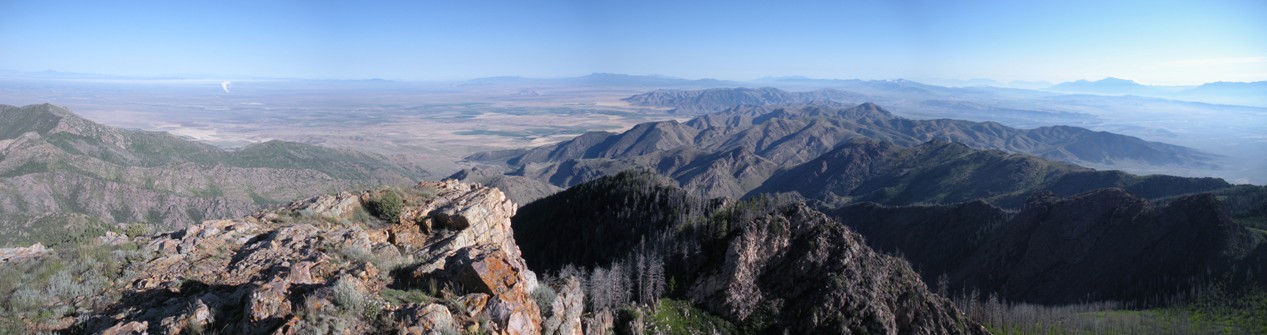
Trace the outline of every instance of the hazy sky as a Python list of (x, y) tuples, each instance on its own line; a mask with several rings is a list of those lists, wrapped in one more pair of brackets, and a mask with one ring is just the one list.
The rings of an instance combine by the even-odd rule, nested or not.
[(361, 1), (26, 1), (0, 0), (0, 69), (27, 71), (49, 70), (139, 76), (202, 75), (320, 78), (455, 79), (508, 75), (556, 77), (602, 72), (745, 80), (768, 76), (800, 75), (822, 78), (936, 78), (1061, 81), (1116, 76), (1151, 84), (1193, 84), (1212, 81), (1267, 81), (1267, 1), (1015, 1), (624, 1), (402, 1), (397, 3)]

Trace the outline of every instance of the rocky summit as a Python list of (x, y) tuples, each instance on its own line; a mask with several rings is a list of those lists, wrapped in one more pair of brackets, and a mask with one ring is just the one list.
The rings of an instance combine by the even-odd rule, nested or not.
[[(500, 334), (542, 334), (542, 313), (531, 294), (538, 286), (536, 275), (527, 269), (512, 235), (510, 219), (518, 207), (496, 189), (457, 182), (424, 182), (410, 189), (370, 191), (319, 196), (240, 219), (208, 221), (177, 231), (146, 237), (142, 247), (155, 257), (132, 265), (145, 269), (133, 278), (126, 278), (117, 286), (119, 301), (103, 301), (91, 317), (80, 317), (72, 329), (103, 334), (168, 334), (209, 332), (244, 334), (360, 333), (429, 334), (479, 331)], [(557, 333), (561, 325), (579, 325), (579, 320), (562, 320), (576, 304), (576, 294), (560, 294), (549, 322)], [(373, 216), (387, 217), (386, 221), (373, 220)]]

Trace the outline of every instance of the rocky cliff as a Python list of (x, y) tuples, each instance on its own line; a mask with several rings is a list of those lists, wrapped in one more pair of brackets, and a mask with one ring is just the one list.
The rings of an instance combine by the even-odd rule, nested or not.
[[(157, 257), (131, 266), (145, 269), (117, 286), (119, 301), (105, 301), (88, 317), (81, 317), (72, 329), (111, 334), (147, 333), (164, 334), (208, 332), (243, 334), (358, 333), (429, 334), (474, 331), (502, 334), (542, 334), (542, 312), (530, 294), (540, 285), (523, 261), (509, 225), (517, 207), (496, 189), (455, 182), (424, 182), (411, 189), (325, 195), (296, 202), (286, 207), (238, 219), (208, 221), (177, 231), (142, 238), (144, 248)], [(559, 325), (580, 323), (562, 316), (580, 317), (566, 310), (575, 299), (561, 294), (550, 330), (558, 334)], [(385, 222), (373, 218), (372, 214), (388, 218)]]
[(705, 308), (737, 322), (759, 323), (767, 322), (770, 329), (793, 333), (874, 334), (985, 334), (985, 329), (964, 317), (949, 301), (930, 292), (914, 270), (901, 258), (879, 254), (866, 246), (861, 236), (822, 214), (801, 204), (775, 208), (742, 223), (721, 242), (725, 251), (720, 254), (703, 253), (702, 264), (713, 264), (699, 269), (700, 274), (689, 287), (686, 295)]

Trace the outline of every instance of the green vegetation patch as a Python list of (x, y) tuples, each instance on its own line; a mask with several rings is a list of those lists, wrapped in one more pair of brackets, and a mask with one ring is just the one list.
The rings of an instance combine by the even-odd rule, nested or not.
[(10, 170), (0, 173), (0, 178), (4, 178), (15, 177), (29, 174), (50, 172), (48, 164), (41, 162), (29, 162)]
[(81, 311), (93, 308), (95, 304), (119, 299), (118, 295), (107, 289), (114, 283), (125, 282), (122, 278), (136, 274), (127, 266), (150, 256), (135, 244), (129, 243), (117, 246), (101, 245), (89, 242), (81, 245), (69, 245), (53, 249), (50, 253), (33, 260), (10, 263), (0, 266), (0, 297), (8, 297), (0, 300), (0, 334), (20, 334), (37, 333), (29, 327), (46, 327), (58, 324), (67, 318), (77, 316)]
[(86, 242), (102, 235), (107, 231), (112, 229), (112, 226), (91, 216), (58, 213), (37, 217), (18, 215), (0, 217), (15, 222), (25, 222), (32, 219), (30, 226), (0, 227), (0, 247), (26, 247), (38, 242), (47, 247), (53, 247), (63, 245), (73, 245)]
[(393, 221), (397, 220), (404, 206), (404, 201), (399, 192), (392, 189), (387, 189), (376, 194), (370, 197), (366, 204), (366, 209), (374, 216), (387, 221)]
[(1267, 289), (1251, 286), (1230, 289), (1220, 284), (1214, 284), (1187, 302), (1167, 307), (1137, 310), (1123, 308), (1120, 304), (1108, 303), (1089, 303), (1061, 306), (1045, 306), (1026, 304), (1008, 304), (995, 300), (973, 303), (968, 300), (956, 299), (956, 304), (971, 317), (984, 325), (995, 334), (1267, 334)]
[(660, 300), (659, 304), (650, 316), (647, 333), (662, 334), (740, 334), (739, 330), (732, 324), (724, 319), (693, 306), (689, 302), (665, 298)]

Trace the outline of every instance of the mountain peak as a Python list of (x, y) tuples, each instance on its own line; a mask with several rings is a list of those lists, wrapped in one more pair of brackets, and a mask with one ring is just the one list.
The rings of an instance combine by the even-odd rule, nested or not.
[(4, 124), (0, 126), (0, 140), (15, 138), (24, 134), (32, 132), (42, 135), (47, 135), (60, 129), (64, 131), (68, 129), (81, 128), (86, 125), (96, 125), (96, 124), (81, 118), (64, 107), (45, 103), (19, 107), (7, 105), (0, 105), (0, 119), (5, 120)]
[(858, 105), (857, 108), (863, 110), (877, 112), (882, 112), (887, 114), (887, 111), (885, 111), (878, 105), (872, 102), (865, 102)]
[(1132, 80), (1113, 77), (1107, 77), (1095, 82), (1093, 82), (1099, 84), (1116, 85), (1123, 85), (1138, 86), (1142, 86), (1142, 85)]
[(1071, 82), (1064, 82), (1051, 87), (1052, 89), (1066, 91), (1089, 92), (1128, 93), (1133, 93), (1139, 90), (1149, 88), (1132, 80), (1113, 77), (1107, 77), (1098, 81), (1079, 80)]
[(858, 119), (870, 117), (887, 118), (893, 117), (893, 115), (882, 107), (872, 102), (866, 102), (850, 109), (842, 111), (840, 114), (845, 117), (854, 119)]
[(60, 117), (73, 117), (78, 118), (78, 116), (65, 107), (48, 103), (43, 103), (39, 104), (33, 104), (20, 107), (9, 105), (0, 104), (0, 110), (17, 110), (23, 113), (40, 114), (45, 114)]

